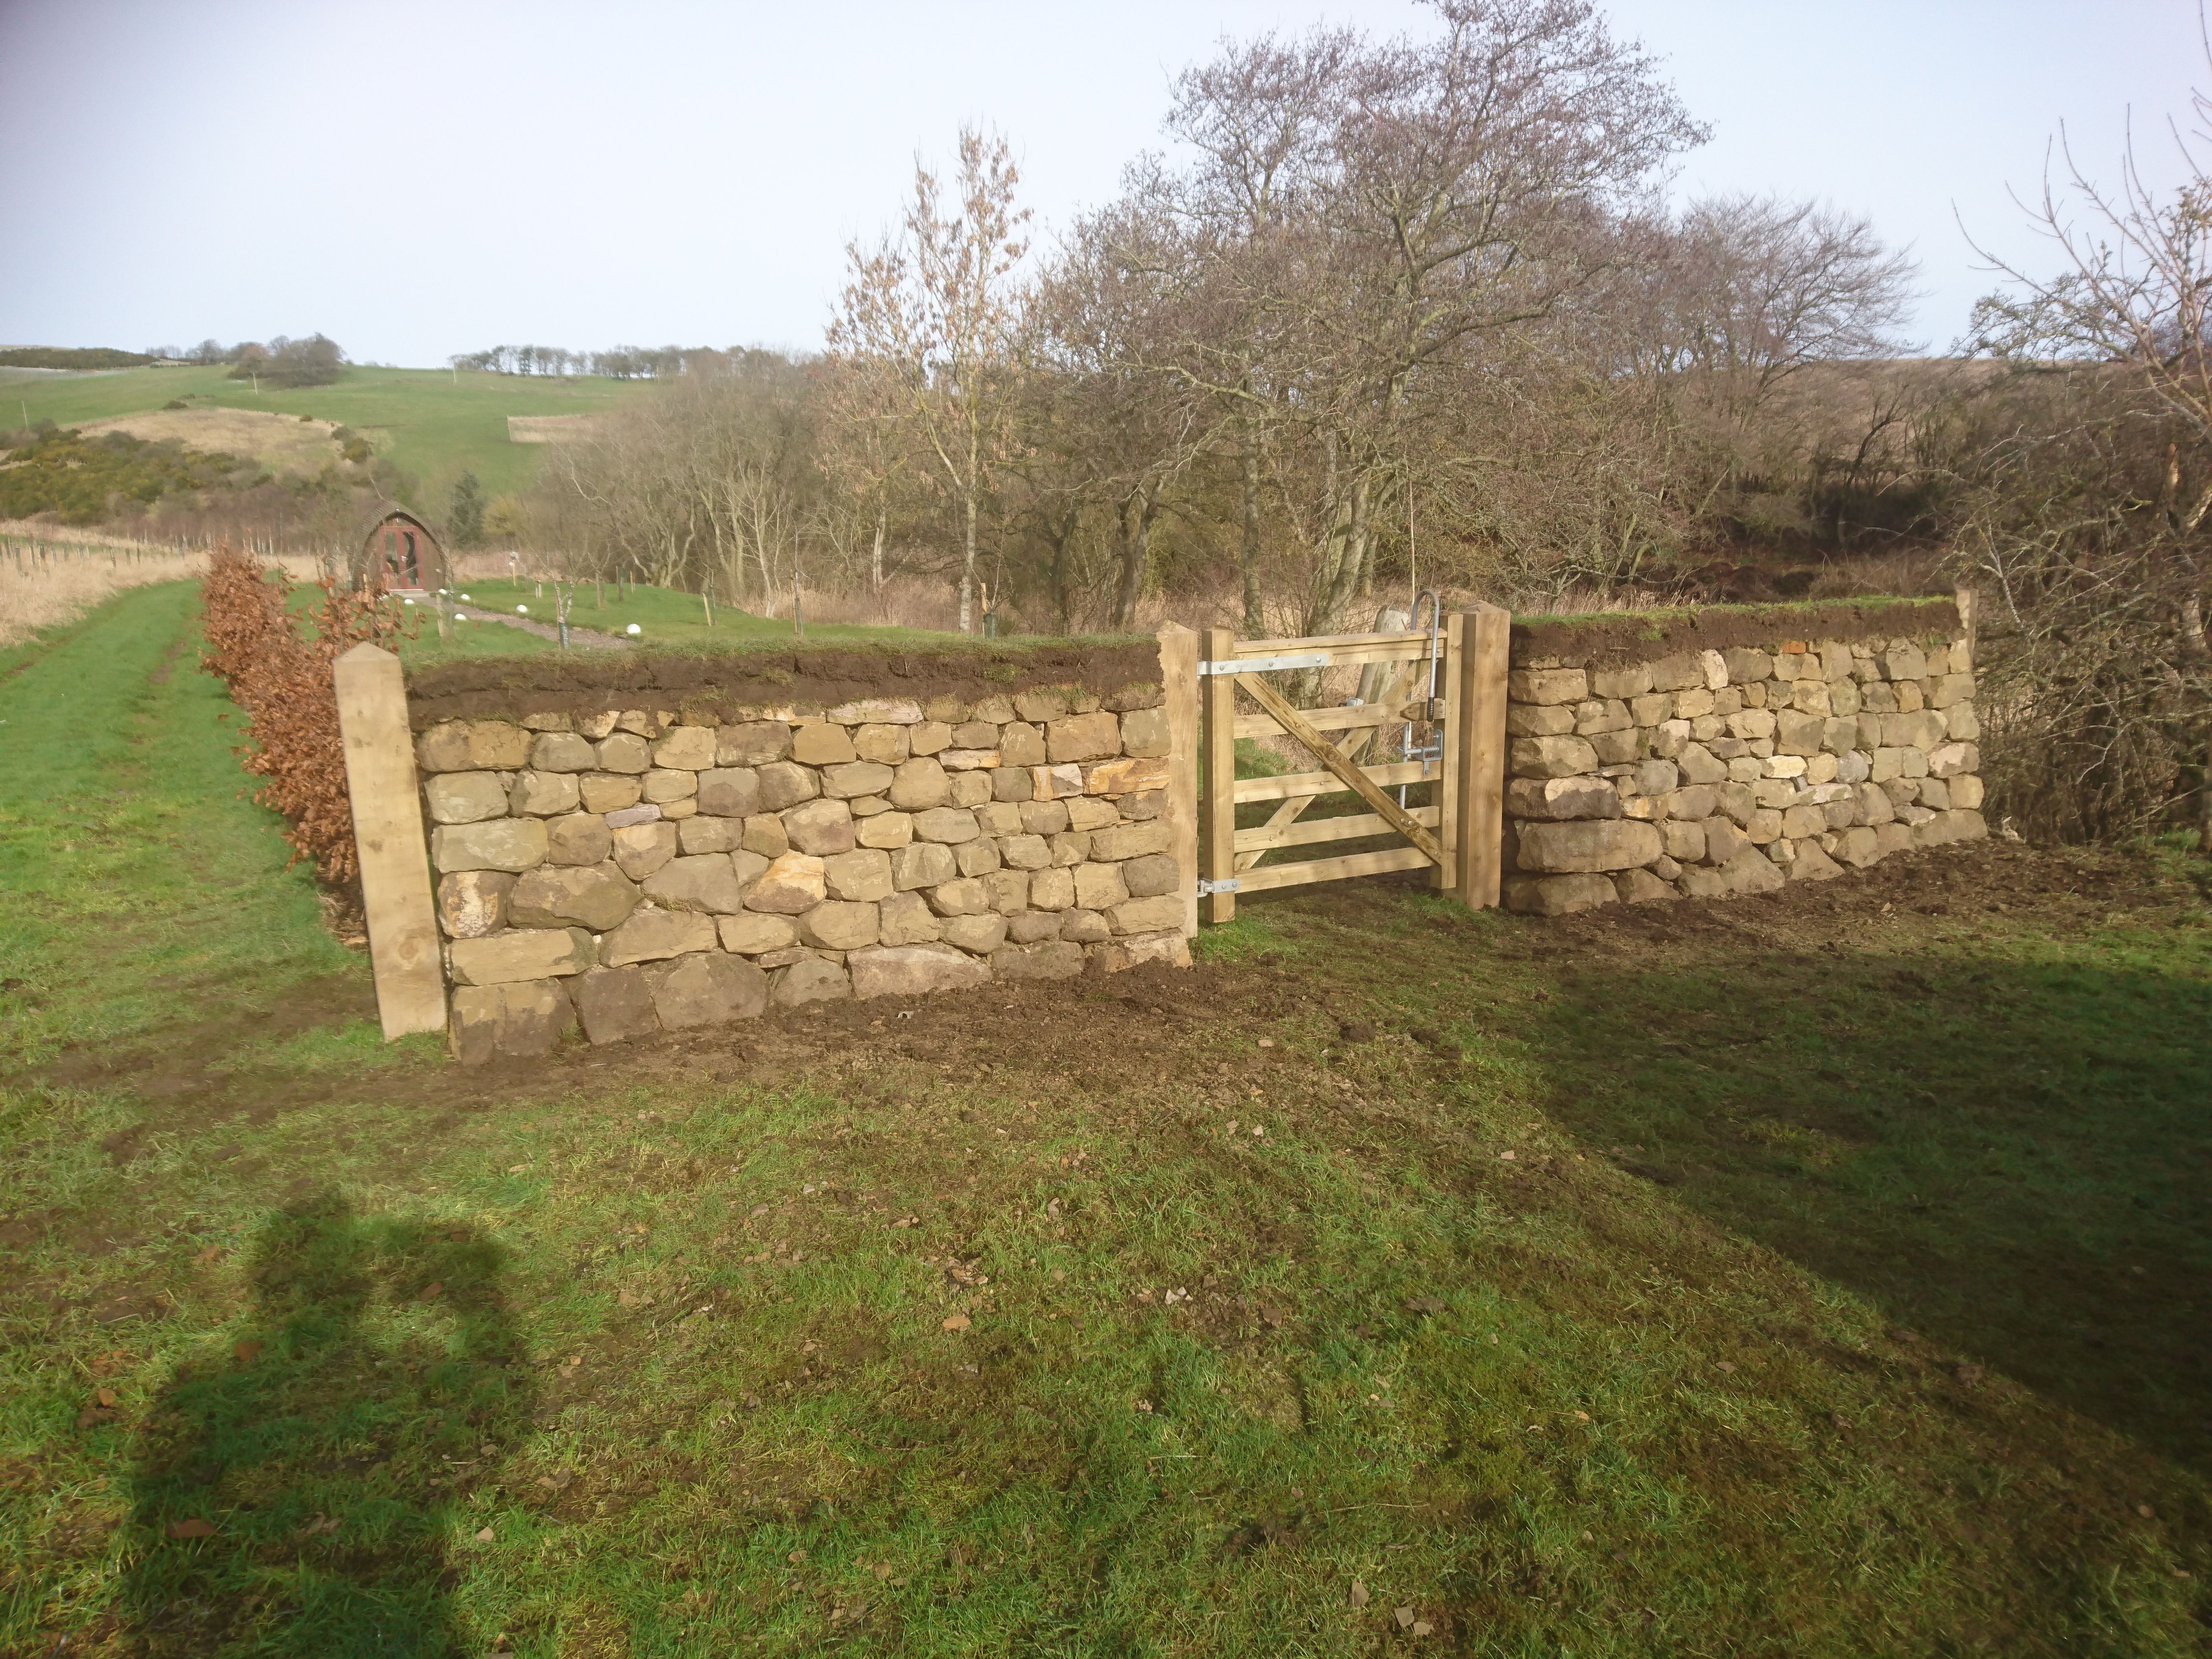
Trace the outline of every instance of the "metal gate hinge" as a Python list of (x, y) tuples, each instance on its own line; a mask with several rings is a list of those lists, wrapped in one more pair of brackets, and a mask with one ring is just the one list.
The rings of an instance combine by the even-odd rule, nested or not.
[(1200, 676), (1267, 672), (1294, 669), (1328, 666), (1330, 659), (1327, 653), (1307, 653), (1253, 658), (1242, 659), (1205, 660), (1197, 665)]
[(1233, 877), (1218, 881), (1200, 878), (1198, 883), (1198, 892), (1200, 897), (1218, 893), (1235, 893), (1240, 890), (1240, 878)]

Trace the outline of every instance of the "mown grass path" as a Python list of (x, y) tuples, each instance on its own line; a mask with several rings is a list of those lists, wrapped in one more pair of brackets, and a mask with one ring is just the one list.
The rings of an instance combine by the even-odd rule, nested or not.
[(2212, 1453), (2204, 1316), (2212, 1307), (2212, 920), (2197, 891), (2135, 861), (1956, 848), (1813, 891), (1528, 923), (1382, 884), (1278, 896), (1206, 939), (1198, 969), (855, 1006), (507, 1070), (457, 1073), (426, 1042), (384, 1048), (360, 1015), (362, 965), (320, 934), (313, 892), (240, 788), (213, 684), (188, 671), (189, 595), (123, 599), (0, 682), (0, 735), (24, 720), (40, 781), (3, 803), (7, 1025), (0, 1085), (0, 1652), (52, 1654), (961, 1654), (2190, 1655), (2207, 1650)]

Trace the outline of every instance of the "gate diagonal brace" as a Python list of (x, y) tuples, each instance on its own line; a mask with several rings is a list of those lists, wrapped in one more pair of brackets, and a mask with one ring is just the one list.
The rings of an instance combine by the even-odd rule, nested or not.
[(1448, 862), (1442, 847), (1425, 827), (1417, 823), (1359, 768), (1347, 760), (1269, 684), (1248, 672), (1239, 672), (1235, 684), (1252, 697), (1292, 738), (1314, 753), (1326, 769), (1346, 785), (1433, 863), (1442, 866)]

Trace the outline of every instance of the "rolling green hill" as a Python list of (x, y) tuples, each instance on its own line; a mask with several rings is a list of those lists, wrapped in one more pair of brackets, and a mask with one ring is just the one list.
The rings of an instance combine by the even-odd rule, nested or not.
[(0, 425), (52, 419), (64, 426), (155, 410), (189, 393), (195, 404), (301, 415), (344, 424), (368, 437), (379, 453), (422, 481), (426, 503), (441, 504), (453, 479), (464, 468), (473, 471), (489, 494), (519, 490), (532, 478), (544, 447), (508, 442), (506, 416), (591, 414), (641, 390), (648, 383), (586, 376), (564, 380), (351, 366), (336, 385), (282, 392), (228, 379), (226, 367), (214, 366), (145, 368), (80, 374), (10, 377), (0, 390)]

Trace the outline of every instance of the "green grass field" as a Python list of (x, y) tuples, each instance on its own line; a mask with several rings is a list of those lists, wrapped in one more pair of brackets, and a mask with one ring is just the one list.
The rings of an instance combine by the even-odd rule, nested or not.
[(1949, 848), (1808, 892), (1530, 922), (1376, 884), (1268, 896), (1201, 940), (1199, 969), (855, 1007), (465, 1074), (425, 1039), (379, 1042), (366, 964), (322, 932), (313, 888), (240, 789), (218, 689), (193, 669), (191, 590), (134, 591), (66, 631), (0, 657), (0, 1653), (659, 1656), (761, 1653), (1634, 1656), (2203, 1655), (2211, 1644), (2212, 920), (2200, 890), (2141, 860)]
[(430, 500), (441, 504), (460, 470), (473, 470), (489, 494), (521, 490), (534, 476), (544, 447), (508, 442), (506, 416), (589, 413), (605, 409), (648, 384), (587, 376), (564, 380), (359, 367), (348, 368), (336, 385), (287, 391), (254, 390), (250, 382), (229, 380), (227, 368), (219, 366), (135, 369), (106, 374), (13, 379), (0, 386), (4, 424), (52, 419), (64, 426), (154, 410), (187, 393), (220, 406), (311, 416), (343, 423), (368, 436), (380, 454), (421, 479)]

